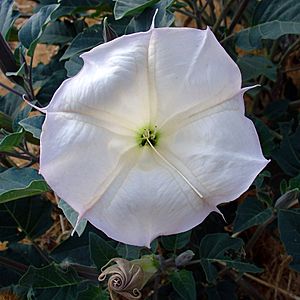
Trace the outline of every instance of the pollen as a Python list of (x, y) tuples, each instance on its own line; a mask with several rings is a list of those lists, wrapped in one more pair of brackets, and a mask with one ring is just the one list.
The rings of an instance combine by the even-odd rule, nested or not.
[(142, 147), (148, 145), (149, 147), (149, 142), (154, 146), (156, 146), (158, 142), (160, 135), (159, 131), (157, 130), (157, 126), (146, 126), (137, 132), (137, 141), (139, 146)]

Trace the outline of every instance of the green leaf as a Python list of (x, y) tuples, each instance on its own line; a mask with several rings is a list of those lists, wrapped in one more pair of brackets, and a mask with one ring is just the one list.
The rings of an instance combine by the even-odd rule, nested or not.
[(24, 135), (24, 131), (21, 130), (21, 131), (9, 134), (4, 136), (0, 141), (0, 151), (8, 152), (14, 150), (14, 147), (16, 147), (22, 142)]
[(41, 115), (37, 115), (32, 117), (26, 118), (20, 121), (19, 124), (28, 132), (32, 133), (33, 137), (40, 139), (41, 131), (43, 123), (45, 119), (45, 116)]
[[(9, 243), (7, 249), (0, 251), (0, 257), (4, 257), (2, 258), (12, 260), (16, 263), (19, 263), (26, 266), (33, 265), (37, 267), (42, 266), (45, 262), (44, 258), (42, 258), (39, 252), (35, 246), (26, 244), (18, 243)], [(8, 266), (2, 265), (0, 263), (0, 277), (1, 279), (0, 284), (0, 288), (3, 286), (8, 286), (12, 284), (18, 284), (19, 280), (24, 273), (20, 270), (16, 270)], [(20, 299), (26, 299), (26, 297), (20, 297)]]
[(275, 204), (275, 208), (280, 209), (288, 208), (293, 206), (296, 204), (299, 197), (299, 192), (300, 186), (298, 182), (298, 186), (296, 188), (286, 191), (282, 196), (277, 199)]
[(75, 76), (81, 69), (84, 63), (82, 58), (76, 55), (65, 62), (65, 68), (67, 71), (67, 76), (70, 77)]
[(118, 257), (118, 253), (116, 249), (114, 248), (109, 244), (102, 238), (96, 234), (94, 233), (90, 233), (90, 252), (91, 258), (96, 267), (99, 269), (105, 265), (109, 260), (113, 258)]
[(119, 255), (120, 256), (125, 259), (130, 260), (137, 259), (141, 256), (141, 252), (143, 248), (141, 247), (119, 243), (116, 249)]
[(300, 34), (300, 2), (297, 0), (263, 0), (258, 3), (253, 16), (253, 20), (254, 26), (241, 31), (237, 34), (236, 45), (241, 48), (248, 50), (258, 49), (262, 47), (261, 39), (270, 39), (274, 40), (286, 34)]
[(12, 93), (8, 93), (8, 94), (2, 97), (0, 97), (0, 111), (7, 116), (11, 117), (13, 120), (20, 110), (21, 104), (25, 103), (24, 102), (21, 97), (18, 96)]
[(151, 6), (159, 1), (160, 0), (116, 0), (116, 2), (114, 8), (114, 15), (116, 20), (118, 20), (124, 17), (129, 15), (133, 15), (141, 13), (144, 9)]
[(71, 25), (67, 25), (69, 24), (65, 22), (62, 22), (58, 20), (46, 27), (45, 30), (41, 36), (39, 41), (40, 43), (51, 44), (56, 44), (60, 45), (61, 44), (65, 44), (72, 41), (73, 37), (73, 33)]
[(294, 134), (289, 135), (285, 132), (283, 132), (283, 138), (280, 144), (280, 147), (272, 152), (272, 157), (278, 164), (286, 174), (292, 177), (297, 176), (300, 172), (300, 126), (298, 126)]
[(90, 285), (89, 285), (87, 289), (83, 291), (78, 295), (78, 299), (83, 300), (109, 300), (109, 296), (107, 292), (96, 286)]
[(33, 197), (29, 198), (24, 198), (17, 201), (6, 203), (0, 204), (0, 241), (17, 241), (21, 240), (26, 236), (32, 239), (38, 237), (51, 227), (53, 223), (51, 216), (52, 210), (52, 204), (48, 201), (45, 200), (40, 197)]
[(56, 4), (51, 5), (43, 6), (36, 14), (32, 15), (29, 19), (23, 26), (19, 32), (18, 36), (20, 41), (28, 50), (27, 55), (32, 56), (39, 39), (44, 31), (46, 26), (51, 20), (51, 14), (60, 6)]
[(6, 39), (8, 38), (8, 34), (14, 22), (17, 18), (20, 15), (18, 11), (14, 10), (14, 0), (2, 0), (0, 3), (0, 31), (4, 38)]
[(300, 273), (300, 209), (291, 209), (289, 210), (279, 210), (278, 215), (278, 226), (280, 234), (281, 241), (282, 241), (288, 254), (292, 256), (294, 260), (290, 263), (290, 267)]
[(252, 122), (253, 121), (255, 126), (258, 133), (259, 138), (263, 151), (263, 152), (266, 157), (270, 157), (275, 148), (274, 137), (271, 132), (268, 126), (261, 120), (257, 118), (252, 118)]
[(130, 22), (126, 28), (126, 34), (138, 32), (145, 31), (149, 30), (151, 26), (153, 21), (154, 15), (156, 12), (155, 21), (154, 19), (155, 24), (155, 28), (164, 27), (169, 27), (174, 21), (174, 17), (173, 13), (169, 9), (174, 0), (168, 0), (166, 1), (160, 1), (151, 7), (145, 9), (142, 13), (138, 15), (133, 17)]
[(196, 286), (192, 271), (182, 270), (181, 270), (177, 272), (173, 272), (170, 276), (170, 279), (173, 287), (176, 292), (180, 295), (181, 299), (186, 300), (195, 300), (197, 299), (196, 290)]
[(36, 96), (36, 97), (41, 104), (46, 105), (49, 103), (53, 95), (58, 88), (61, 84), (66, 78), (66, 71), (64, 68), (57, 70), (46, 79), (45, 80)]
[(263, 75), (270, 79), (270, 80), (275, 81), (277, 77), (277, 70), (276, 65), (271, 62), (268, 58), (262, 56), (246, 55), (239, 58), (238, 57), (237, 63), (241, 71), (243, 79), (243, 81), (247, 81), (252, 79), (256, 79), (258, 76)]
[(0, 203), (3, 203), (14, 200), (30, 196), (38, 195), (49, 190), (48, 186), (41, 175), (39, 175), (37, 171), (33, 169), (29, 168), (18, 169), (16, 168), (11, 168), (1, 173), (0, 174)]
[(166, 250), (175, 251), (177, 250), (175, 249), (180, 249), (187, 245), (189, 243), (191, 235), (191, 230), (189, 231), (173, 235), (167, 236), (163, 236), (161, 237), (161, 241), (163, 246)]
[(214, 262), (218, 262), (224, 264), (228, 267), (233, 268), (240, 272), (253, 272), (255, 273), (260, 272), (263, 270), (250, 263), (242, 261), (242, 255), (243, 253), (242, 248), (244, 244), (242, 239), (236, 238), (231, 238), (228, 234), (222, 233), (217, 233), (215, 234), (209, 234), (204, 237), (201, 241), (200, 246), (200, 262), (205, 273), (208, 282), (214, 282), (218, 274), (217, 270), (213, 264)]
[[(58, 207), (61, 208), (64, 214), (73, 227), (73, 229), (76, 225), (78, 217), (79, 214), (69, 205), (63, 200), (61, 199), (59, 202)], [(87, 220), (82, 218), (76, 228), (76, 231), (79, 237), (82, 235), (85, 229), (87, 224)]]
[(234, 232), (240, 232), (252, 227), (252, 226), (259, 225), (264, 223), (272, 217), (273, 211), (272, 213), (272, 208), (265, 208), (264, 204), (260, 201), (255, 198), (246, 198), (244, 202), (240, 205), (239, 206), (236, 215), (236, 217), (233, 224)]
[[(53, 293), (64, 293), (66, 297), (65, 299), (74, 299), (67, 296), (69, 294), (73, 294), (75, 289), (77, 292), (77, 286), (81, 281), (81, 280), (73, 269), (63, 270), (53, 263), (52, 264), (42, 268), (38, 268), (30, 266), (27, 272), (21, 277), (19, 284), (25, 287), (32, 287), (36, 289), (53, 289)], [(46, 299), (51, 299), (49, 298), (43, 298)]]
[(64, 54), (61, 58), (61, 60), (67, 59), (94, 47), (102, 43), (103, 43), (103, 39), (102, 32), (103, 34), (103, 29), (102, 25), (97, 24), (90, 27), (89, 27), (81, 33), (76, 36), (66, 50)]

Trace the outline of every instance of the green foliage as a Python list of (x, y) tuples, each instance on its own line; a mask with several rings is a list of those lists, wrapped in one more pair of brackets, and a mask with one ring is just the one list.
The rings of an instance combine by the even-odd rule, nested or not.
[(266, 76), (269, 80), (275, 81), (277, 76), (277, 69), (275, 64), (271, 61), (265, 57), (259, 56), (250, 55), (246, 55), (239, 58), (238, 57), (237, 63), (239, 66), (241, 70), (243, 78), (243, 81), (248, 81), (252, 79), (255, 79), (262, 75)]
[(40, 138), (42, 125), (44, 121), (45, 117), (42, 115), (38, 115), (40, 116), (35, 116), (26, 118), (20, 121), (19, 124), (28, 132), (32, 133), (33, 137), (38, 139)]
[(139, 14), (140, 13), (146, 8), (151, 6), (155, 3), (159, 1), (160, 0), (116, 0), (114, 8), (114, 13), (116, 20), (120, 19), (126, 16)]
[(207, 235), (201, 240), (200, 246), (200, 262), (202, 267), (204, 271), (208, 282), (213, 282), (216, 280), (218, 273), (217, 269), (214, 265), (214, 263), (218, 263), (227, 267), (235, 269), (240, 272), (253, 272), (255, 273), (263, 271), (254, 265), (244, 261), (242, 248), (244, 244), (243, 240), (238, 238), (232, 238), (226, 234), (220, 233), (213, 234)]
[(58, 7), (58, 5), (50, 5), (42, 7), (37, 14), (34, 14), (26, 23), (21, 29), (19, 32), (19, 39), (22, 43), (24, 47), (28, 48), (28, 55), (32, 56), (39, 39), (44, 31), (46, 26), (51, 20), (51, 15)]
[(300, 272), (300, 255), (299, 251), (300, 245), (300, 209), (295, 209), (291, 210), (280, 210), (278, 213), (278, 223), (280, 235), (282, 241), (288, 254), (292, 256), (293, 260), (289, 267), (299, 272)]
[(196, 300), (196, 286), (194, 278), (192, 272), (185, 270), (180, 270), (180, 271), (172, 273), (170, 277), (174, 290), (180, 295), (181, 299), (188, 300)]
[(1, 137), (0, 144), (0, 151), (7, 152), (11, 151), (20, 144), (24, 136), (24, 133), (21, 129), (21, 131), (9, 134), (10, 133), (6, 134), (5, 131), (2, 139)]
[(298, 0), (275, 0), (271, 2), (267, 0), (259, 1), (253, 16), (253, 22), (254, 26), (241, 31), (237, 35), (236, 45), (246, 50), (251, 50), (263, 47), (261, 41), (265, 39), (270, 39), (274, 40), (286, 34), (300, 34), (300, 16), (299, 14), (300, 4)]
[(88, 28), (77, 36), (74, 39), (66, 50), (64, 54), (61, 59), (61, 60), (70, 58), (77, 54), (82, 53), (82, 52), (92, 48), (102, 43), (103, 41), (102, 33), (103, 29), (101, 25), (95, 25)]
[(16, 201), (0, 204), (0, 241), (17, 241), (21, 240), (26, 237), (33, 239), (39, 236), (45, 232), (51, 226), (53, 222), (51, 218), (51, 213), (52, 205), (48, 202), (44, 200), (39, 197), (33, 197), (29, 198), (23, 198), (22, 200)]
[(238, 208), (237, 212), (236, 213), (236, 217), (233, 224), (234, 230), (234, 232), (238, 232), (243, 231), (256, 225), (258, 225), (262, 224), (271, 218), (273, 213), (272, 208), (268, 207), (266, 208), (262, 202), (254, 198), (247, 198)]
[(191, 230), (186, 232), (174, 235), (166, 236), (162, 237), (161, 240), (163, 246), (166, 250), (175, 251), (177, 250), (175, 249), (180, 249), (187, 245), (189, 243), (191, 234)]
[(71, 269), (63, 270), (58, 266), (54, 264), (52, 264), (41, 268), (38, 268), (31, 266), (28, 270), (22, 277), (19, 282), (21, 286), (31, 288), (31, 287), (38, 290), (42, 289), (43, 291), (39, 298), (40, 299), (49, 299), (55, 297), (55, 299), (77, 299), (77, 287), (81, 280), (78, 276), (75, 271)]
[(0, 203), (3, 203), (14, 200), (30, 196), (38, 195), (49, 190), (48, 186), (42, 177), (36, 170), (29, 168), (19, 169), (15, 168), (11, 168), (1, 173), (0, 174)]
[(118, 253), (115, 248), (110, 245), (109, 243), (99, 236), (94, 233), (90, 233), (90, 249), (91, 259), (96, 267), (99, 269), (105, 265), (109, 260), (115, 257), (118, 257)]
[(12, 26), (14, 22), (18, 17), (19, 16), (19, 12), (14, 9), (14, 1), (12, 0), (4, 0), (0, 2), (0, 31), (3, 36), (7, 39)]
[(83, 291), (78, 295), (78, 299), (83, 300), (109, 300), (109, 296), (105, 290), (104, 292), (101, 288), (94, 286), (90, 285), (87, 289)]
[[(84, 219), (80, 220), (78, 224), (77, 225), (78, 214), (77, 212), (73, 210), (71, 206), (67, 204), (64, 200), (60, 200), (58, 204), (58, 207), (61, 208), (64, 214), (73, 227), (75, 228), (78, 235), (80, 237), (84, 231), (85, 228), (87, 224), (87, 220)], [(75, 227), (76, 225), (76, 229)]]

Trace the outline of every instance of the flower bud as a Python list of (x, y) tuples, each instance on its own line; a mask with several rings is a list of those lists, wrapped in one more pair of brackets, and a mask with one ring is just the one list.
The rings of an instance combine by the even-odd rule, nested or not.
[[(98, 279), (100, 281), (105, 280), (108, 274), (110, 276), (108, 280), (108, 288), (112, 300), (117, 300), (119, 295), (129, 300), (140, 299), (142, 295), (141, 290), (145, 285), (158, 270), (158, 264), (153, 256), (148, 255), (141, 257), (143, 258), (131, 261), (120, 258), (114, 258), (109, 261), (105, 266), (101, 268), (101, 273)], [(115, 264), (108, 266), (114, 262)]]

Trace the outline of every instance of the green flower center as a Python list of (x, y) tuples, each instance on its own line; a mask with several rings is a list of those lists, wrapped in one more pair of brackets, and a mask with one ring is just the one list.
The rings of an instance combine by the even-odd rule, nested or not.
[(137, 134), (137, 142), (140, 147), (147, 145), (148, 145), (148, 147), (150, 142), (154, 147), (157, 145), (160, 134), (157, 130), (157, 126), (146, 126), (139, 130)]

